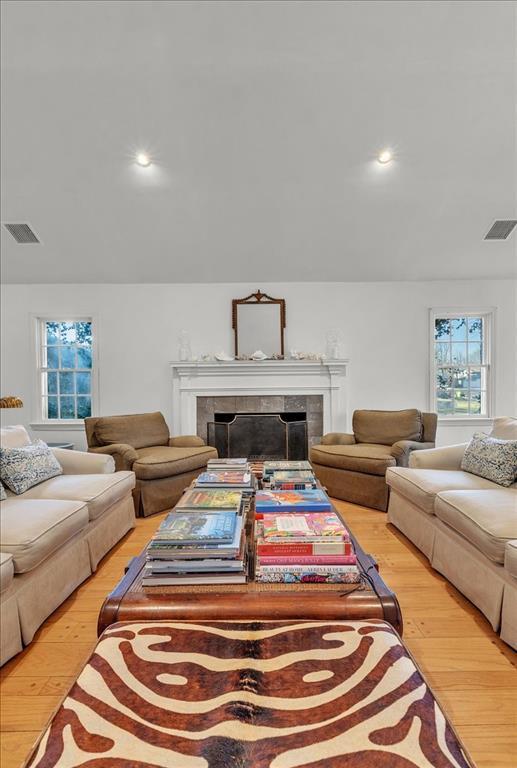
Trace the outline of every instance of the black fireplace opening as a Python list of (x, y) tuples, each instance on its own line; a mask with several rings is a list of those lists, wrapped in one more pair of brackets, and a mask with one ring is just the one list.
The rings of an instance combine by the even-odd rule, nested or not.
[(308, 457), (307, 422), (307, 414), (303, 411), (284, 411), (280, 412), (215, 412), (213, 420), (207, 424), (207, 443), (216, 448), (220, 457), (247, 457), (251, 460), (304, 460)]

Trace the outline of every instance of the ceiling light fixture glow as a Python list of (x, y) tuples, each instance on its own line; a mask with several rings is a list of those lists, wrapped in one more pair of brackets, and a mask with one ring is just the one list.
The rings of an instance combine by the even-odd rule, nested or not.
[(380, 152), (377, 159), (380, 164), (385, 164), (389, 163), (393, 159), (393, 155), (392, 151), (388, 149), (384, 149), (384, 150)]
[(151, 159), (149, 155), (145, 152), (139, 152), (136, 156), (136, 163), (141, 166), (143, 167), (147, 167), (152, 164), (151, 163)]

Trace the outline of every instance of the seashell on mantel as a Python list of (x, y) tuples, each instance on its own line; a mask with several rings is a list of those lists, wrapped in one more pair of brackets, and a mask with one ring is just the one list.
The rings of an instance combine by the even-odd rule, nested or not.
[(234, 359), (235, 358), (224, 351), (216, 352), (214, 356), (216, 360), (221, 361), (233, 361)]
[(265, 360), (269, 357), (268, 356), (260, 350), (256, 350), (251, 356), (251, 359), (256, 361)]

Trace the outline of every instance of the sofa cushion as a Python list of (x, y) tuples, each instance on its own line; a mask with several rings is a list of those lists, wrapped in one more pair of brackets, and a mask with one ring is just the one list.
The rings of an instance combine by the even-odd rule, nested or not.
[(388, 467), (396, 465), (396, 460), (391, 454), (389, 446), (368, 444), (334, 445), (325, 445), (321, 444), (311, 447), (311, 461), (324, 466), (368, 474), (384, 476)]
[(13, 580), (14, 570), (13, 558), (11, 553), (0, 552), (0, 593), (2, 593), (9, 587)]
[(504, 565), (506, 570), (513, 578), (517, 579), (517, 539), (507, 542), (505, 547), (504, 560)]
[(20, 494), (32, 487), (62, 473), (63, 469), (47, 444), (40, 440), (29, 445), (18, 448), (0, 448), (0, 474), (2, 482), (16, 494)]
[(7, 495), (6, 490), (4, 486), (0, 480), (0, 501), (7, 499)]
[(475, 433), (465, 451), (461, 465), (463, 470), (488, 479), (504, 487), (508, 487), (515, 482), (517, 475), (517, 440), (502, 440), (480, 433)]
[(25, 428), (21, 425), (15, 425), (1, 428), (0, 433), (0, 443), (2, 447), (9, 448), (20, 448), (31, 444), (31, 439)]
[(422, 436), (423, 427), (421, 412), (415, 408), (398, 411), (386, 411), (356, 410), (353, 415), (353, 430), (357, 443), (367, 443), (387, 445), (391, 446), (401, 440), (412, 440), (419, 441)]
[(191, 448), (184, 448), (165, 446), (143, 448), (137, 451), (138, 457), (132, 467), (138, 479), (149, 480), (177, 475), (205, 467), (209, 458), (217, 458), (217, 453), (214, 448), (207, 446)]
[(517, 418), (511, 417), (501, 417), (495, 419), (492, 428), (490, 435), (492, 437), (504, 440), (517, 440)]
[(54, 499), (80, 501), (87, 504), (89, 520), (94, 520), (98, 518), (117, 501), (131, 492), (135, 485), (135, 477), (132, 471), (120, 471), (109, 474), (61, 475), (31, 489), (23, 495), (23, 498), (40, 499)]
[(463, 490), (500, 489), (500, 487), (490, 481), (459, 470), (440, 470), (394, 467), (387, 470), (386, 481), (390, 487), (414, 503), (423, 511), (429, 514), (434, 514), (434, 504), (436, 496), (440, 491), (457, 490)]
[(39, 499), (31, 499), (16, 497), (2, 502), (0, 522), (0, 547), (3, 552), (12, 553), (15, 573), (22, 573), (32, 570), (54, 552), (60, 548), (88, 524), (88, 509), (82, 501), (71, 501)]
[(502, 564), (504, 560), (505, 548), (508, 541), (517, 538), (517, 493), (512, 490), (497, 489), (480, 491), (472, 490), (446, 491), (438, 493), (435, 503), (435, 513), (438, 518), (460, 534), (491, 560)]
[(169, 430), (163, 416), (160, 412), (120, 416), (102, 417), (97, 420), (95, 426), (95, 438), (100, 445), (123, 444), (128, 444), (136, 449), (153, 446), (167, 446), (169, 439)]

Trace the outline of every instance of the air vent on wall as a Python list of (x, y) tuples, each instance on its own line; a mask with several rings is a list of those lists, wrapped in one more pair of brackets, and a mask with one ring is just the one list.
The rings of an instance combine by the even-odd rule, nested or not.
[(484, 240), (506, 240), (516, 225), (517, 224), (517, 220), (496, 220), (488, 232), (485, 236)]
[(4, 224), (5, 227), (17, 242), (22, 244), (29, 243), (39, 243), (40, 241), (29, 225), (25, 223), (19, 224)]

